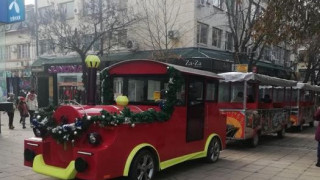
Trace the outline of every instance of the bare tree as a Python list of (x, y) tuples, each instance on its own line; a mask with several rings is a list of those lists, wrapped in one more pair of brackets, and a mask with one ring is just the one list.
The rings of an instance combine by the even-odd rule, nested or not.
[(254, 64), (262, 57), (265, 46), (266, 45), (264, 39), (267, 34), (263, 34), (255, 35), (255, 24), (259, 17), (261, 13), (262, 0), (234, 0), (230, 1), (224, 1), (227, 9), (228, 27), (230, 28), (232, 40), (233, 40), (234, 54), (235, 63), (240, 63), (242, 59), (248, 59), (248, 66), (250, 70)]
[(172, 57), (174, 55), (170, 53), (170, 50), (175, 47), (178, 40), (180, 35), (181, 36), (184, 30), (181, 26), (178, 26), (178, 24), (182, 25), (183, 22), (178, 22), (181, 15), (181, 8), (182, 0), (136, 0), (135, 7), (138, 7), (138, 14), (140, 18), (140, 22), (134, 27), (135, 35), (144, 40), (144, 44), (154, 50), (153, 57), (155, 59), (164, 59)]
[(124, 30), (136, 20), (134, 16), (129, 15), (129, 11), (124, 4), (118, 1), (86, 0), (84, 3), (82, 11), (77, 12), (77, 21), (69, 18), (68, 9), (60, 4), (52, 4), (52, 6), (44, 11), (39, 12), (40, 19), (39, 34), (39, 39), (48, 40), (52, 45), (54, 50), (60, 53), (76, 52), (80, 57), (82, 61), (83, 73), (83, 83), (87, 91), (86, 80), (86, 72), (85, 59), (88, 53), (95, 45), (99, 46), (99, 50), (95, 53), (102, 56), (104, 52), (109, 52), (111, 47), (116, 44), (112, 40), (118, 32)]

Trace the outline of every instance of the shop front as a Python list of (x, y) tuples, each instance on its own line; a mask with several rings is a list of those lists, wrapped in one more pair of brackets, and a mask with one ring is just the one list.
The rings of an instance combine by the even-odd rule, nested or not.
[(36, 80), (38, 96), (39, 107), (45, 107), (49, 105), (56, 105), (62, 103), (66, 101), (75, 101), (82, 104), (83, 100), (82, 95), (84, 90), (82, 80), (82, 67), (80, 58), (73, 57), (71, 58), (57, 58), (53, 59), (39, 58), (32, 66), (32, 73)]

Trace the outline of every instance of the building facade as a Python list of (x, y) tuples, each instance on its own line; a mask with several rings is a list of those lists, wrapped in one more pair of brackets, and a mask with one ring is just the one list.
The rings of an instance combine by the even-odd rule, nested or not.
[(36, 59), (36, 51), (35, 40), (32, 36), (32, 31), (29, 26), (33, 16), (32, 15), (34, 12), (34, 5), (26, 5), (26, 17), (25, 21), (9, 24), (4, 25), (4, 32), (5, 36), (4, 45), (0, 49), (0, 66), (3, 67), (6, 78), (7, 91), (16, 94), (14, 95), (19, 95), (21, 91), (27, 91), (33, 88), (32, 81), (31, 65)]
[[(146, 1), (132, 0), (125, 0), (119, 1), (110, 0), (106, 1), (102, 1), (107, 7), (115, 3), (117, 7), (126, 8), (129, 15), (137, 19), (130, 25), (112, 32), (102, 43), (97, 40), (97, 45), (92, 46), (89, 53), (97, 53), (101, 48), (106, 49), (102, 58), (102, 68), (116, 61), (132, 59), (155, 59), (195, 68), (216, 72), (224, 72), (234, 70), (234, 40), (230, 28), (227, 14), (228, 10), (223, 0), (195, 0), (191, 1), (177, 0), (150, 0)], [(42, 106), (48, 105), (48, 102), (58, 103), (64, 100), (76, 99), (73, 94), (84, 89), (81, 78), (81, 60), (75, 52), (59, 53), (56, 46), (52, 45), (49, 40), (39, 38), (39, 55), (38, 62), (34, 63), (32, 69), (33, 74), (38, 78), (39, 96), (45, 97)], [(268, 46), (264, 48), (263, 54), (255, 65), (258, 73), (289, 78), (292, 61), (290, 49), (283, 44), (276, 46)], [(86, 22), (81, 21), (86, 17), (97, 13), (95, 9), (89, 9), (91, 0), (58, 0), (38, 1), (38, 15), (41, 16), (49, 9), (63, 10), (68, 21), (74, 29)], [(263, 9), (265, 3), (257, 4), (256, 8)], [(247, 60), (242, 61), (237, 63), (246, 64)], [(125, 18), (123, 15), (117, 17)], [(88, 32), (89, 39), (91, 32)]]

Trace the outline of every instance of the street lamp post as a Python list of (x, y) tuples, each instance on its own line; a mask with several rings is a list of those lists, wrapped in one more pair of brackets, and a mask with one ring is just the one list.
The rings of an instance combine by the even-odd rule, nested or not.
[(95, 102), (96, 86), (97, 70), (100, 64), (100, 60), (98, 56), (94, 55), (88, 55), (85, 60), (86, 66), (87, 66), (88, 78), (87, 87), (89, 88), (85, 88), (88, 90), (87, 95), (87, 104), (89, 105), (93, 105), (97, 104)]

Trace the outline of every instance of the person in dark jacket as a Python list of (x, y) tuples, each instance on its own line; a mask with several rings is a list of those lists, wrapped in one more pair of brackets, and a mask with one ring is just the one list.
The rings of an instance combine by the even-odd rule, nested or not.
[(7, 112), (9, 119), (9, 129), (12, 130), (14, 129), (13, 123), (14, 115), (15, 108), (15, 104), (14, 100), (15, 102), (14, 94), (10, 93), (9, 92), (7, 100), (8, 102), (12, 102), (13, 104), (13, 109), (9, 111), (7, 111)]
[(315, 135), (315, 139), (318, 143), (317, 154), (317, 161), (316, 166), (319, 167), (320, 167), (320, 106), (315, 113), (314, 115), (314, 119), (319, 122), (318, 123), (318, 124)]

